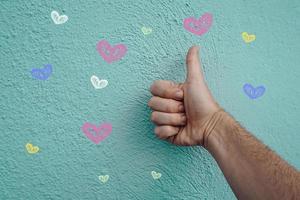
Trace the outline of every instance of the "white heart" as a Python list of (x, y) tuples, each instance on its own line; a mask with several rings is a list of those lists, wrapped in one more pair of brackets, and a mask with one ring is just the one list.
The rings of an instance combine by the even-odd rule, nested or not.
[(67, 22), (68, 18), (68, 16), (66, 15), (58, 15), (60, 14), (56, 11), (52, 11), (51, 13), (51, 17), (55, 24), (62, 24), (66, 22)]
[(95, 89), (101, 89), (105, 88), (108, 84), (108, 81), (103, 79), (104, 80), (99, 80), (99, 78), (97, 76), (93, 75), (92, 74), (90, 81), (91, 79), (91, 82)]
[(99, 179), (102, 183), (106, 183), (108, 181), (109, 177), (109, 175), (101, 175), (100, 174)]
[(155, 171), (151, 171), (151, 174), (153, 178), (153, 179), (157, 180), (155, 179), (160, 179), (162, 175), (162, 174)]
[(142, 27), (141, 30), (142, 31), (144, 35), (148, 35), (151, 34), (153, 30), (151, 29), (153, 28), (147, 27)]

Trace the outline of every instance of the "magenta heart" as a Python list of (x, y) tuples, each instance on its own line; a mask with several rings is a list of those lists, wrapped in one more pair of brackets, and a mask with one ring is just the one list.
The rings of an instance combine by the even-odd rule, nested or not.
[(88, 138), (93, 142), (96, 144), (97, 144), (106, 138), (112, 131), (112, 125), (109, 123), (103, 123), (99, 126), (97, 126), (88, 122), (87, 122), (82, 126), (82, 130), (87, 137)]
[(97, 45), (97, 50), (99, 53), (107, 63), (111, 63), (115, 61), (119, 60), (125, 55), (127, 51), (127, 47), (123, 44), (119, 44), (112, 46), (105, 40), (101, 40)]
[(184, 19), (184, 28), (190, 32), (196, 35), (202, 35), (206, 33), (209, 29), (211, 26), (213, 21), (213, 17), (212, 14), (208, 13), (205, 13), (198, 19), (191, 17)]

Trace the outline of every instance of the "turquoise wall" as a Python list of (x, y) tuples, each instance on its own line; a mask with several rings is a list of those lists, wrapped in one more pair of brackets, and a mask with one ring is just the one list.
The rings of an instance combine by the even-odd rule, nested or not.
[[(237, 1), (155, 0), (108, 0), (40, 1), (0, 0), (0, 64), (1, 68), (0, 83), (0, 199), (78, 199), (82, 200), (99, 199), (235, 199), (234, 195), (212, 157), (202, 147), (177, 147), (157, 139), (154, 135), (147, 102), (151, 96), (148, 90), (151, 83), (157, 79), (170, 79), (183, 82), (185, 76), (185, 53), (192, 44), (202, 45), (202, 59), (208, 84), (219, 103), (253, 133), (298, 169), (300, 168), (300, 124), (299, 119), (300, 79), (300, 0)], [(186, 30), (183, 25), (184, 19), (191, 17), (199, 18), (205, 13), (210, 13), (213, 17), (212, 25), (205, 34), (198, 35)], [(95, 49), (101, 40), (107, 40), (111, 45), (123, 44), (125, 48), (108, 51), (110, 47)], [(247, 43), (242, 36), (243, 31), (255, 36), (255, 40)], [(265, 87), (265, 92), (253, 100), (259, 86)], [(247, 83), (253, 86), (245, 92), (242, 87)], [(90, 135), (89, 139), (82, 129), (84, 124), (88, 125), (84, 131)], [(93, 75), (103, 80), (93, 79), (94, 86), (90, 80)], [(105, 60), (99, 51), (111, 57)], [(54, 14), (51, 19), (51, 11), (57, 11), (60, 16)], [(188, 24), (192, 30), (198, 28)], [(199, 29), (205, 29), (203, 23)], [(111, 63), (106, 61), (115, 58)]]

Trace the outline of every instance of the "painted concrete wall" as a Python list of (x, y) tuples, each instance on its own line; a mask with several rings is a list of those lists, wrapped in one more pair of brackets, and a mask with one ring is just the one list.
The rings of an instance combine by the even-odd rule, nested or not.
[[(300, 169), (300, 124), (299, 119), (300, 35), (300, 1), (295, 0), (287, 1), (272, 0), (264, 1), (240, 1), (154, 0), (128, 0), (20, 1), (0, 0), (0, 7), (0, 129), (0, 199), (78, 199), (82, 200), (99, 199), (231, 199), (235, 198), (216, 163), (202, 147), (175, 147), (154, 137), (152, 124), (149, 120), (150, 110), (146, 107), (150, 95), (148, 88), (154, 79), (185, 80), (184, 58), (188, 47), (195, 43), (202, 46), (202, 60), (207, 81), (215, 97), (225, 109), (231, 113), (254, 134), (296, 167)], [(209, 22), (200, 17), (209, 12), (213, 16), (211, 28)], [(196, 18), (184, 28), (183, 20), (190, 17)], [(104, 40), (111, 45), (124, 44), (113, 49), (104, 43), (98, 44)], [(245, 83), (253, 85), (243, 90)], [(261, 92), (258, 86), (264, 87), (265, 91)]]

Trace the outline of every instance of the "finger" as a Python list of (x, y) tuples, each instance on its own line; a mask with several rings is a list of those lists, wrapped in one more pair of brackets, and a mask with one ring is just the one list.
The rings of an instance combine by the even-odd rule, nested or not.
[(158, 97), (173, 99), (178, 100), (182, 100), (183, 98), (183, 91), (181, 87), (181, 84), (177, 84), (171, 81), (161, 80), (155, 80), (150, 89), (151, 93), (155, 96), (160, 96)]
[(186, 124), (186, 117), (184, 113), (166, 113), (157, 111), (153, 111), (155, 112), (152, 112), (151, 119), (155, 124), (160, 125), (166, 125), (181, 126)]
[(162, 139), (166, 139), (172, 136), (177, 134), (178, 133), (180, 128), (178, 127), (171, 126), (165, 125), (163, 126), (159, 126), (155, 127), (155, 130), (154, 131), (157, 136), (158, 137)]
[(189, 49), (189, 50), (186, 57), (187, 75), (187, 80), (191, 81), (196, 80), (202, 80), (203, 78), (203, 76), (201, 67), (201, 62), (199, 58), (199, 48), (198, 46), (194, 46)]
[(170, 113), (177, 113), (182, 112), (184, 111), (184, 107), (183, 102), (171, 99), (167, 99), (156, 96), (153, 96), (148, 103), (148, 106), (152, 109), (158, 111)]

